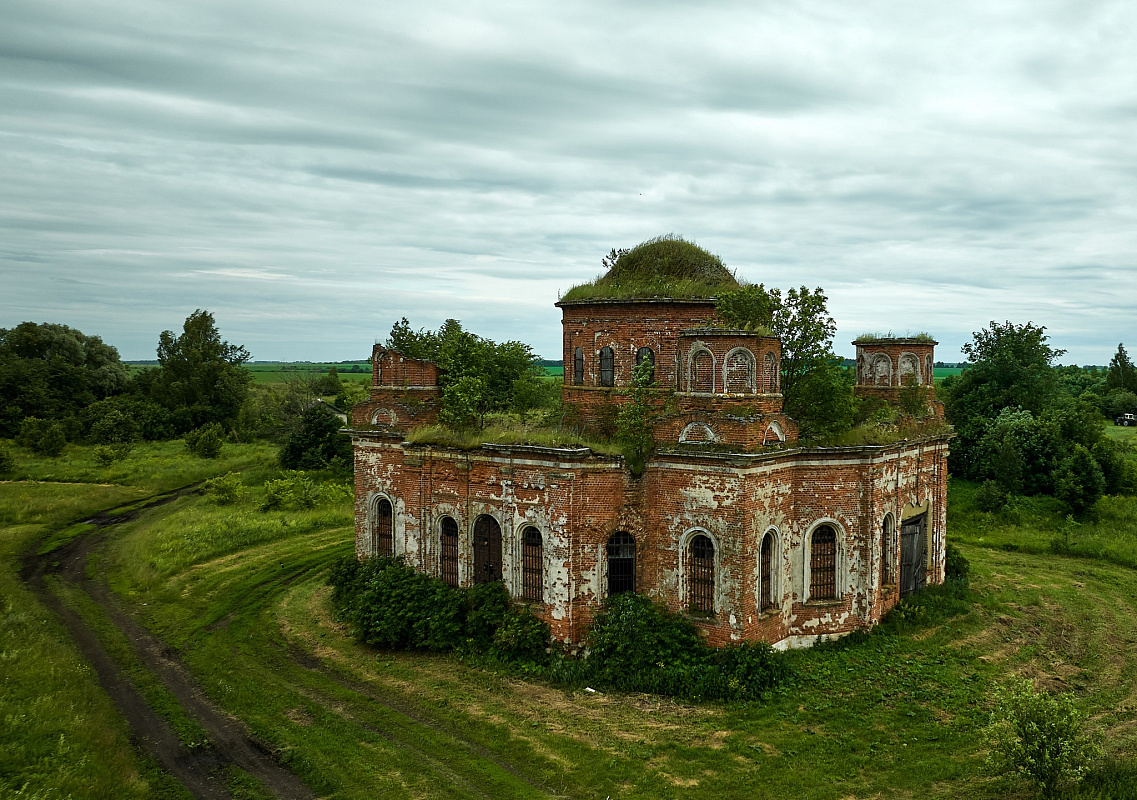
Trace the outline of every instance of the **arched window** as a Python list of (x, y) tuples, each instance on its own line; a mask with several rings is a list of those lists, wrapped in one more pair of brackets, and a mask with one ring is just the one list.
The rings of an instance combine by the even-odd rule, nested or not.
[(638, 367), (645, 360), (649, 362), (651, 366), (650, 375), (648, 382), (654, 382), (655, 376), (655, 352), (649, 347), (642, 347), (637, 350), (635, 363)]
[(459, 533), (456, 521), (450, 517), (443, 517), (441, 521), (441, 531), (440, 570), (442, 579), (448, 586), (458, 587), (458, 543)]
[(710, 351), (705, 349), (700, 349), (695, 352), (692, 359), (691, 384), (689, 388), (690, 392), (710, 393), (714, 392), (714, 358)]
[(777, 357), (772, 352), (766, 354), (763, 359), (763, 374), (762, 379), (763, 391), (769, 393), (777, 393), (779, 390), (779, 371)]
[(600, 352), (600, 385), (610, 387), (614, 385), (614, 350), (610, 347), (603, 347)]
[(754, 357), (750, 349), (740, 348), (730, 352), (725, 359), (723, 381), (724, 388), (727, 393), (755, 393), (755, 378), (756, 366)]
[(385, 498), (381, 498), (376, 502), (373, 523), (373, 554), (379, 556), (394, 556), (393, 511), (390, 501)]
[(882, 525), (880, 555), (881, 553), (880, 586), (889, 585), (895, 583), (895, 569), (894, 565), (895, 557), (895, 549), (894, 545), (895, 535), (892, 517), (890, 513), (885, 518)]
[(810, 584), (809, 599), (814, 600), (836, 599), (836, 532), (830, 525), (822, 525), (814, 531), (811, 538), (810, 559)]
[(764, 611), (775, 606), (775, 589), (773, 584), (774, 548), (774, 532), (767, 532), (763, 538), (760, 553), (760, 610)]
[(583, 385), (584, 379), (584, 353), (582, 348), (578, 347), (574, 350), (573, 363), (573, 376), (572, 381), (574, 385)]
[(523, 567), (522, 596), (524, 600), (543, 601), (543, 546), (541, 532), (535, 526), (527, 526), (522, 533), (523, 549)]
[(899, 379), (899, 385), (903, 386), (908, 384), (907, 375), (913, 375), (912, 381), (917, 385), (923, 385), (923, 380), (921, 375), (919, 359), (914, 355), (910, 353), (905, 353), (900, 358), (898, 363)]
[(496, 519), (489, 515), (482, 515), (476, 519), (473, 536), (474, 570), (473, 583), (478, 584), (488, 583), (502, 579), (502, 543), (500, 527)]
[(691, 538), (688, 550), (689, 554), (688, 565), (688, 605), (690, 611), (698, 613), (714, 613), (715, 577), (714, 544), (708, 536), (700, 534)]
[(608, 541), (607, 546), (608, 572), (608, 595), (612, 596), (625, 592), (634, 592), (636, 588), (636, 543), (634, 537), (625, 532), (621, 531), (613, 534)]

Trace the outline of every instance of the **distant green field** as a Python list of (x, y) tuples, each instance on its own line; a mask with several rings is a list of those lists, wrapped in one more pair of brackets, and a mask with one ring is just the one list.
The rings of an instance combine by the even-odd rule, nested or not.
[[(369, 362), (362, 362), (333, 363), (290, 363), (286, 362), (245, 364), (253, 377), (253, 382), (259, 384), (285, 383), (292, 379), (324, 373), (330, 366), (335, 366), (341, 381), (369, 382), (371, 378), (371, 366)], [(131, 376), (156, 365), (129, 363)], [(357, 372), (350, 371), (354, 368), (358, 368)]]
[(555, 377), (563, 377), (564, 370), (562, 365), (562, 367), (545, 367), (543, 368), (547, 375)]

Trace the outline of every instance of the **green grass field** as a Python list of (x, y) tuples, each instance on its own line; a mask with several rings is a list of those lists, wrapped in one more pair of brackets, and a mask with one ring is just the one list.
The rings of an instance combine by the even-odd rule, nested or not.
[[(180, 797), (131, 746), (123, 723), (48, 612), (25, 591), (15, 573), (16, 555), (91, 512), (231, 469), (242, 470), (249, 492), (238, 505), (219, 506), (206, 497), (190, 495), (111, 530), (95, 564), (146, 627), (160, 634), (213, 702), (240, 719), (320, 796), (343, 798), (481, 797), (658, 798), (1029, 798), (1034, 793), (1012, 777), (987, 773), (981, 735), (994, 687), (1010, 675), (1025, 675), (1049, 690), (1071, 691), (1105, 737), (1109, 758), (1091, 774), (1085, 797), (1137, 797), (1137, 664), (1131, 656), (1137, 637), (1137, 498), (1107, 498), (1098, 517), (1069, 532), (1065, 518), (1045, 503), (1029, 503), (999, 517), (975, 510), (970, 484), (951, 483), (948, 535), (972, 562), (972, 592), (953, 617), (933, 594), (891, 623), (894, 632), (790, 655), (798, 680), (765, 703), (694, 706), (650, 696), (570, 692), (524, 681), (506, 669), (453, 656), (378, 651), (356, 644), (330, 615), (326, 565), (353, 550), (350, 500), (300, 512), (259, 512), (259, 486), (274, 473), (264, 448), (228, 446), (220, 464), (188, 458), (170, 443), (99, 474), (83, 448), (69, 448), (67, 462), (19, 457), (26, 479), (0, 483), (0, 564), (0, 686), (0, 797)], [(1051, 541), (1068, 533), (1070, 556), (1053, 555)], [(64, 598), (97, 622), (100, 612), (70, 594)], [(176, 728), (189, 742), (202, 733), (190, 723)], [(149, 697), (163, 704), (161, 688), (151, 687)]]

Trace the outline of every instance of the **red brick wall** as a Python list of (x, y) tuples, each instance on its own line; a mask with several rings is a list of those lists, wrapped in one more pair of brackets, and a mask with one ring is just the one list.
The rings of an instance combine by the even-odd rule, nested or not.
[(373, 349), (373, 386), (404, 387), (418, 387), (437, 386), (441, 370), (436, 364), (430, 361), (408, 358), (397, 351), (389, 350), (377, 343)]
[[(466, 584), (471, 573), (470, 533), (479, 514), (491, 514), (502, 525), (504, 582), (515, 596), (521, 593), (520, 531), (535, 524), (544, 538), (545, 602), (534, 607), (560, 640), (579, 642), (606, 590), (605, 544), (615, 531), (626, 531), (637, 539), (637, 589), (682, 612), (687, 606), (684, 564), (691, 535), (702, 532), (715, 542), (716, 597), (714, 617), (693, 619), (713, 644), (753, 638), (791, 646), (873, 625), (899, 598), (895, 586), (881, 586), (882, 522), (892, 513), (896, 537), (903, 507), (930, 503), (928, 582), (942, 582), (946, 513), (946, 438), (874, 448), (789, 449), (763, 455), (672, 455), (656, 458), (641, 479), (632, 478), (618, 459), (591, 456), (588, 452), (502, 447), (463, 452), (429, 447), (407, 447), (374, 434), (355, 434), (357, 553), (368, 553), (369, 503), (378, 491), (391, 498), (396, 510), (396, 551), (421, 570), (440, 575), (438, 531), (442, 514), (453, 516), (461, 533), (459, 578)], [(822, 522), (838, 530), (838, 600), (819, 602), (807, 598), (806, 553), (810, 532)], [(773, 611), (758, 613), (758, 566), (762, 535), (774, 528), (780, 541), (775, 568), (778, 603)]]

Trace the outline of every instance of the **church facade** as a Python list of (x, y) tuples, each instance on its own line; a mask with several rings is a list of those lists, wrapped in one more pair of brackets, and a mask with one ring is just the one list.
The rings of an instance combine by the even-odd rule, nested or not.
[[(358, 556), (392, 555), (457, 587), (500, 579), (517, 602), (529, 603), (561, 642), (581, 643), (594, 614), (607, 597), (626, 591), (643, 593), (690, 617), (711, 644), (762, 639), (779, 648), (796, 647), (872, 626), (905, 595), (944, 578), (948, 433), (915, 436), (882, 446), (810, 447), (799, 445), (797, 424), (782, 411), (780, 342), (771, 336), (716, 324), (714, 299), (562, 300), (564, 401), (584, 425), (601, 423), (625, 399), (633, 365), (648, 359), (653, 366), (661, 414), (653, 427), (659, 450), (636, 476), (621, 458), (586, 449), (487, 444), (471, 451), (405, 442), (406, 430), (435, 418), (441, 397), (437, 366), (375, 346), (371, 396), (352, 411), (356, 490), (356, 549)], [(933, 340), (922, 338), (857, 341), (857, 392), (895, 403), (905, 382), (924, 386), (932, 409)]]

